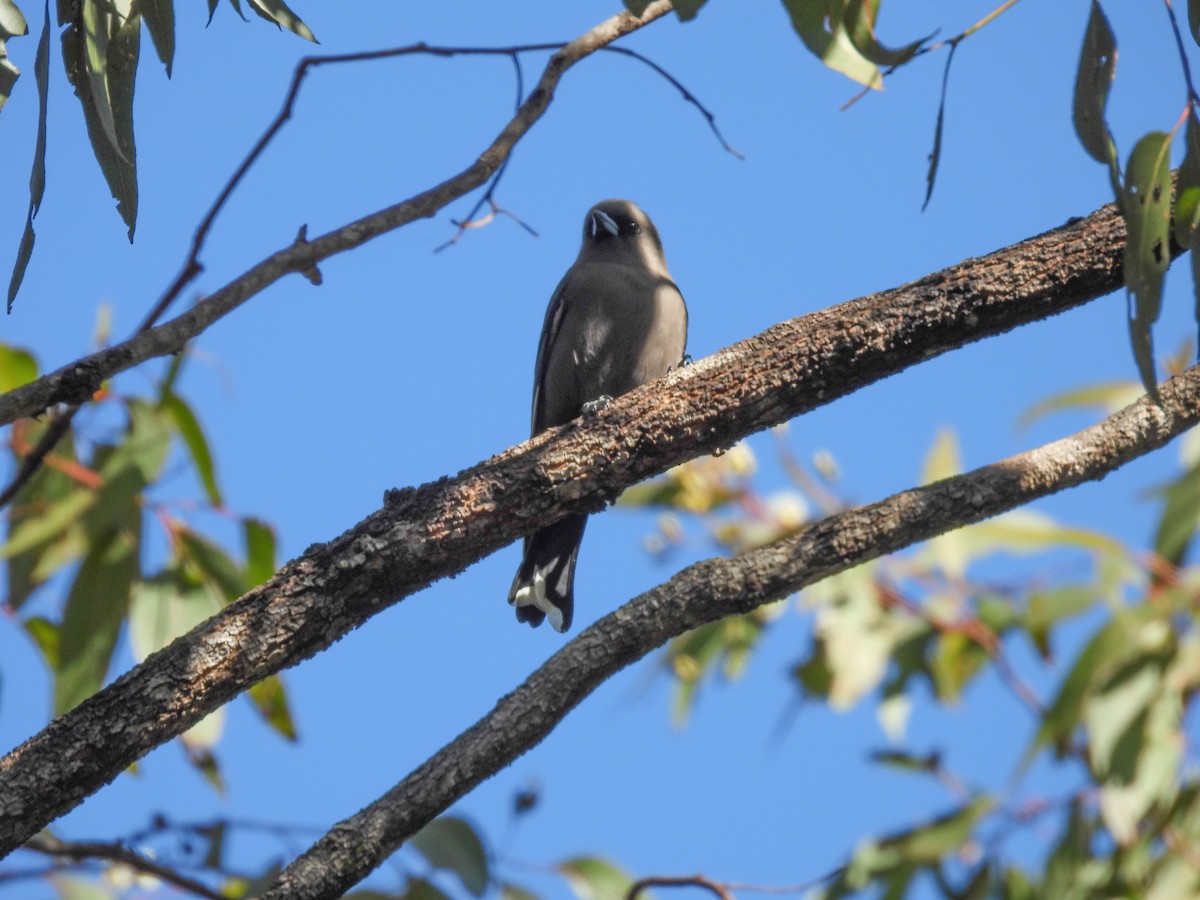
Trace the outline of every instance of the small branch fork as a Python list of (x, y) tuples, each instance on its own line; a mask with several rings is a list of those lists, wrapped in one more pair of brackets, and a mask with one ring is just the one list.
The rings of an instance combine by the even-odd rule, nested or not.
[[(298, 62), (281, 109), (224, 186), (196, 229), (182, 269), (125, 343), (84, 358), (0, 398), (0, 424), (7, 424), (68, 399), (68, 405), (56, 412), (53, 421), (35, 447), (25, 455), (11, 483), (0, 494), (0, 509), (9, 503), (38, 470), (47, 455), (66, 432), (90, 392), (71, 382), (82, 380), (95, 388), (105, 379), (150, 358), (176, 351), (215, 321), (283, 275), (295, 270), (319, 284), (318, 262), (437, 211), (487, 180), (489, 186), (466, 220), (455, 223), (460, 231), (444, 247), (457, 242), (466, 230), (484, 225), (498, 213), (506, 213), (534, 235), (535, 230), (495, 203), (493, 196), (516, 144), (544, 112), (564, 71), (593, 52), (608, 49), (643, 62), (664, 78), (700, 111), (725, 149), (741, 157), (722, 137), (711, 112), (665, 69), (635, 51), (607, 46), (613, 41), (665, 15), (671, 6), (664, 0), (650, 5), (640, 18), (621, 12), (574, 41), (523, 45), (501, 48), (432, 46), (423, 43), (375, 51), (307, 57)], [(158, 320), (203, 270), (200, 256), (213, 225), (230, 197), (290, 118), (308, 72), (322, 66), (390, 59), (410, 55), (453, 56), (466, 55), (507, 56), (513, 60), (517, 77), (517, 110), (512, 120), (472, 166), (451, 179), (400, 204), (375, 212), (309, 243), (303, 236), (288, 248), (267, 258), (166, 326), (180, 324), (166, 340), (149, 340)], [(521, 53), (555, 51), (533, 93), (525, 100)], [(474, 218), (485, 205), (492, 211), (482, 221)], [(130, 353), (132, 344), (144, 349)]]

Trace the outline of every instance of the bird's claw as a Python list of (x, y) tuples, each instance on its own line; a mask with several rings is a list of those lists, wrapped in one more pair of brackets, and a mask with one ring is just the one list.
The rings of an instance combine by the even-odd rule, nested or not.
[(613, 398), (609, 395), (602, 395), (594, 400), (583, 403), (581, 409), (583, 415), (588, 416), (593, 415), (612, 404)]

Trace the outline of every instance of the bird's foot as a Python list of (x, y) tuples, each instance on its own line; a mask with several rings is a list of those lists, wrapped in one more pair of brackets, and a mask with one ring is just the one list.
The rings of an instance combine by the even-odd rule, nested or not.
[(588, 416), (593, 415), (609, 406), (613, 402), (613, 398), (609, 395), (601, 395), (600, 397), (582, 404), (581, 411), (583, 415)]

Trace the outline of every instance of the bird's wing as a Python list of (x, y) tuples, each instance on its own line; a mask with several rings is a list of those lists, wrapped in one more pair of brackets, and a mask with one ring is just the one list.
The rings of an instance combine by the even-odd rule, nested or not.
[(564, 288), (568, 280), (565, 276), (555, 289), (547, 309), (539, 343), (535, 366), (531, 422), (531, 436), (535, 436), (546, 427), (545, 415), (542, 392), (546, 370), (556, 338), (560, 334), (562, 322), (566, 310), (564, 302)]

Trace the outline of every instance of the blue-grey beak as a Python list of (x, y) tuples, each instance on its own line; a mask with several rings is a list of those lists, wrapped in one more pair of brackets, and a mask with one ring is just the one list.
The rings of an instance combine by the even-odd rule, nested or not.
[(591, 217), (591, 234), (594, 238), (598, 233), (599, 228), (602, 227), (613, 236), (619, 235), (619, 227), (613, 218), (606, 213), (600, 210), (593, 210)]

